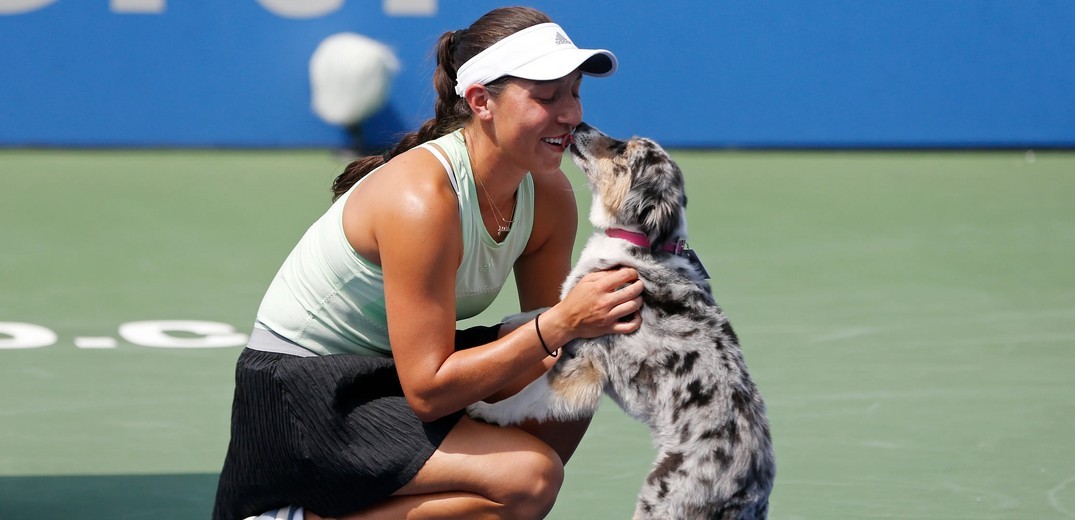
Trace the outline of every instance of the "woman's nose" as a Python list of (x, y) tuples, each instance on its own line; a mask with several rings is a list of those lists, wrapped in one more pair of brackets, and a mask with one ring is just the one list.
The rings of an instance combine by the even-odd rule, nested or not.
[(573, 128), (579, 125), (582, 121), (582, 108), (581, 101), (578, 97), (571, 96), (566, 100), (566, 105), (562, 110), (560, 116), (560, 122), (570, 125)]

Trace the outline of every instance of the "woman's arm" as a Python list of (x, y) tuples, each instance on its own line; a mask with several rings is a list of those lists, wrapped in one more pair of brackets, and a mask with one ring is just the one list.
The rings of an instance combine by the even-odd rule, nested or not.
[[(463, 252), (456, 197), (436, 159), (424, 151), (415, 150), (399, 156), (352, 193), (344, 212), (344, 229), (357, 252), (382, 266), (390, 342), (404, 394), (419, 418), (428, 421), (453, 413), (504, 388), (524, 373), (531, 374), (547, 356), (532, 322), (486, 345), (455, 352), (455, 275)], [(612, 276), (597, 276), (583, 279), (564, 302), (558, 303), (541, 319), (542, 334), (549, 348), (555, 349), (576, 337), (589, 337), (617, 331), (626, 332), (638, 328), (615, 320), (640, 308), (641, 281), (621, 290), (617, 289), (638, 277), (631, 271)], [(525, 306), (554, 302), (571, 256), (560, 243), (560, 253), (546, 257), (537, 242), (523, 268)], [(559, 257), (560, 269), (539, 269), (540, 259)], [(566, 235), (557, 235), (557, 240), (567, 241)]]
[[(402, 387), (410, 405), (422, 420), (432, 420), (457, 411), (501, 388), (520, 371), (540, 361), (546, 354), (522, 337), (503, 338), (482, 347), (456, 352), (454, 342), (456, 318), (455, 299), (455, 277), (462, 254), (462, 243), (457, 199), (438, 161), (427, 152), (415, 150), (398, 157), (352, 194), (354, 204), (359, 208), (350, 224), (365, 224), (348, 237), (362, 237), (362, 228), (369, 230), (365, 243), (356, 244), (356, 250), (380, 264), (383, 272), (389, 336)], [(359, 246), (375, 250), (376, 256), (363, 251)]]

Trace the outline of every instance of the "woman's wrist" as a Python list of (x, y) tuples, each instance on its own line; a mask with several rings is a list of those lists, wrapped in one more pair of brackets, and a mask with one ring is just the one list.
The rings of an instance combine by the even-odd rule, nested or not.
[(541, 313), (539, 313), (534, 320), (535, 329), (539, 340), (543, 348), (548, 355), (555, 358), (558, 354), (558, 349), (550, 349), (541, 332), (540, 325), (540, 321)]
[(555, 355), (561, 347), (572, 339), (569, 327), (566, 326), (562, 317), (555, 306), (539, 314), (534, 320), (535, 331), (538, 335), (538, 338), (542, 348), (550, 355)]

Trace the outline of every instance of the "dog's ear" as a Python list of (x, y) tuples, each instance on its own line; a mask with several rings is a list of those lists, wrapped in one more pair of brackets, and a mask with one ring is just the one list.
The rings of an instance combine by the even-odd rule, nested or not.
[(675, 238), (675, 233), (680, 229), (685, 198), (683, 175), (677, 164), (655, 143), (647, 139), (639, 139), (629, 150), (628, 164), (632, 177), (632, 187), (624, 208), (632, 214), (630, 218), (647, 236), (654, 248)]

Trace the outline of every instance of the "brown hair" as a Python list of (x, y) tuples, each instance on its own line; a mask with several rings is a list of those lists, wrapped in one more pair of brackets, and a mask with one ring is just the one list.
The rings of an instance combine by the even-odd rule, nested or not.
[[(525, 7), (506, 7), (492, 10), (478, 19), (467, 29), (447, 32), (441, 35), (436, 46), (437, 66), (433, 75), (433, 83), (437, 98), (434, 109), (435, 115), (416, 130), (403, 136), (396, 145), (383, 155), (370, 155), (351, 162), (335, 180), (332, 187), (334, 201), (364, 176), (390, 159), (422, 143), (445, 135), (462, 127), (472, 116), (467, 100), (455, 93), (456, 74), (459, 67), (471, 58), (494, 43), (518, 31), (538, 24), (552, 22), (547, 15), (534, 9)], [(507, 78), (502, 78), (486, 85), (487, 90), (495, 97), (501, 93)]]

